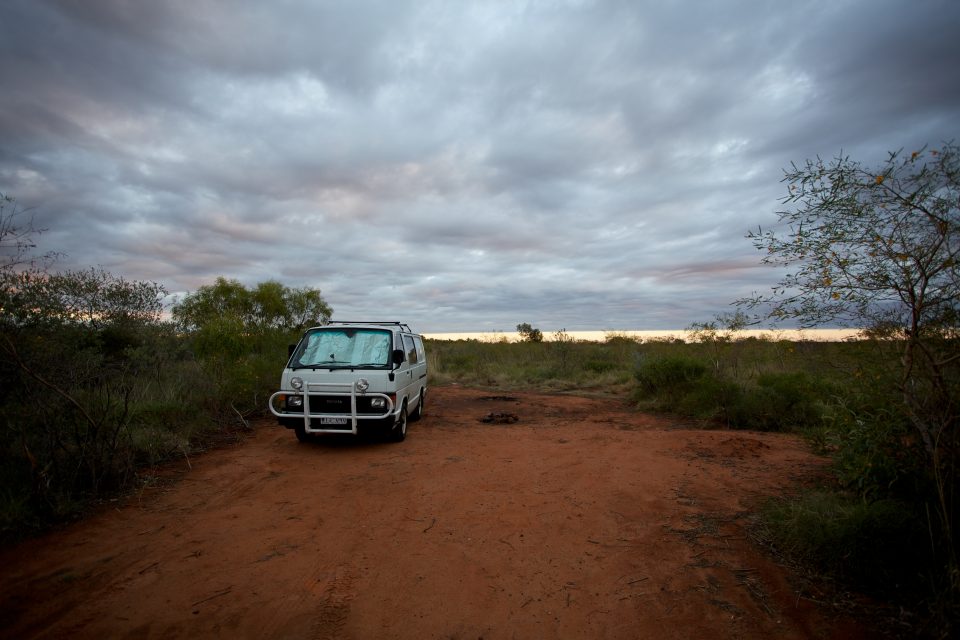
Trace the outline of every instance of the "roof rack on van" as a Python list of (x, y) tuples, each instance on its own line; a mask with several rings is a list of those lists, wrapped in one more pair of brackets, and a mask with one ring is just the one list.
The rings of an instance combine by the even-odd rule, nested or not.
[(340, 324), (357, 325), (391, 326), (397, 326), (406, 331), (412, 333), (412, 331), (407, 323), (403, 323), (395, 321), (345, 321), (342, 320), (338, 321), (329, 321), (328, 325)]

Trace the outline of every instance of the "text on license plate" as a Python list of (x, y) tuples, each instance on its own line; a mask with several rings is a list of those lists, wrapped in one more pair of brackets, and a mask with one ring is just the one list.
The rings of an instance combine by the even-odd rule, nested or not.
[(348, 418), (320, 418), (319, 421), (321, 425), (348, 425)]

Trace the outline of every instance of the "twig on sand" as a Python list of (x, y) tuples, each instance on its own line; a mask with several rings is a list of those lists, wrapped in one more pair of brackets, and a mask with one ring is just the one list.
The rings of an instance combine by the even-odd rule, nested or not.
[(192, 606), (196, 606), (217, 598), (229, 594), (232, 590), (232, 586), (231, 586), (216, 592), (210, 596), (199, 601), (192, 603), (191, 607)]

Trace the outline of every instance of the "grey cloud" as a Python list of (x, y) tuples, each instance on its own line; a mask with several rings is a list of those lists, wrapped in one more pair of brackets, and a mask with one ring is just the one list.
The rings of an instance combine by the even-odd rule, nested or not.
[(172, 291), (185, 292), (223, 275), (252, 284), (270, 278), (321, 289), (339, 317), (399, 317), (426, 331), (511, 329), (524, 320), (546, 329), (680, 328), (726, 309), (729, 302), (776, 280), (744, 236), (748, 228), (772, 223), (783, 191), (781, 167), (817, 154), (831, 156), (842, 149), (865, 160), (881, 159), (886, 150), (956, 137), (960, 89), (951, 79), (960, 54), (953, 32), (960, 21), (960, 6), (943, 0), (905, 5), (895, 2), (713, 3), (531, 1), (522, 3), (366, 2), (87, 2), (11, 0), (0, 7), (0, 71), (6, 80), (0, 100), (0, 190), (32, 208), (47, 231), (41, 246), (69, 254), (61, 266), (102, 265), (127, 277), (161, 281)]

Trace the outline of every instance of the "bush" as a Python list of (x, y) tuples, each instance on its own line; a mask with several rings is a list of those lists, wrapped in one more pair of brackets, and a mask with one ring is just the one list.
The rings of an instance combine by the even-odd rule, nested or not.
[(670, 412), (694, 418), (727, 422), (730, 409), (739, 399), (741, 391), (737, 384), (708, 371), (708, 367), (702, 361), (682, 356), (666, 356), (653, 358), (643, 358), (635, 371), (635, 378), (637, 385), (636, 397), (641, 405), (651, 409)]
[(819, 574), (835, 577), (869, 594), (901, 601), (905, 593), (923, 593), (926, 582), (930, 577), (928, 567), (932, 566), (926, 515), (916, 512), (910, 504), (894, 500), (864, 501), (833, 492), (818, 491), (796, 498), (770, 501), (763, 509), (760, 533), (784, 555)]
[[(763, 372), (752, 378), (737, 378), (736, 373), (741, 367), (731, 369), (716, 361), (709, 368), (702, 360), (684, 355), (666, 355), (642, 360), (635, 373), (637, 387), (636, 398), (647, 408), (675, 413), (686, 416), (717, 421), (731, 428), (770, 431), (791, 431), (820, 425), (829, 412), (828, 405), (832, 387), (803, 372)], [(686, 350), (703, 349), (703, 345), (688, 345)], [(759, 352), (761, 348), (751, 345)]]
[(675, 401), (676, 411), (683, 415), (709, 420), (717, 421), (727, 426), (731, 426), (731, 412), (740, 403), (743, 396), (743, 390), (737, 383), (714, 375), (705, 375), (689, 387), (687, 391)]
[(702, 362), (679, 356), (668, 357), (652, 359), (643, 359), (637, 368), (635, 376), (641, 392), (647, 395), (678, 394), (690, 389), (692, 385), (706, 374), (708, 368)]
[(915, 500), (923, 496), (933, 497), (933, 488), (922, 464), (922, 455), (916, 451), (922, 446), (914, 431), (903, 417), (885, 411), (883, 407), (874, 407), (840, 415), (833, 423), (831, 430), (834, 466), (840, 485), (866, 499), (888, 496), (900, 497)]
[(552, 391), (567, 390), (587, 390), (609, 392), (619, 392), (630, 383), (635, 364), (636, 342), (605, 344), (575, 341), (570, 338), (548, 342), (525, 342), (507, 343), (472, 340), (442, 341), (428, 340), (426, 344), (430, 359), (429, 375), (431, 384), (459, 383), (488, 387)]
[(828, 413), (829, 386), (825, 383), (819, 383), (803, 372), (767, 373), (758, 376), (755, 385), (742, 391), (731, 404), (728, 413), (728, 422), (732, 427), (765, 431), (794, 431), (818, 427)]
[(616, 370), (618, 368), (618, 364), (612, 361), (597, 359), (591, 359), (586, 362), (584, 366), (586, 371), (595, 374), (601, 374)]

